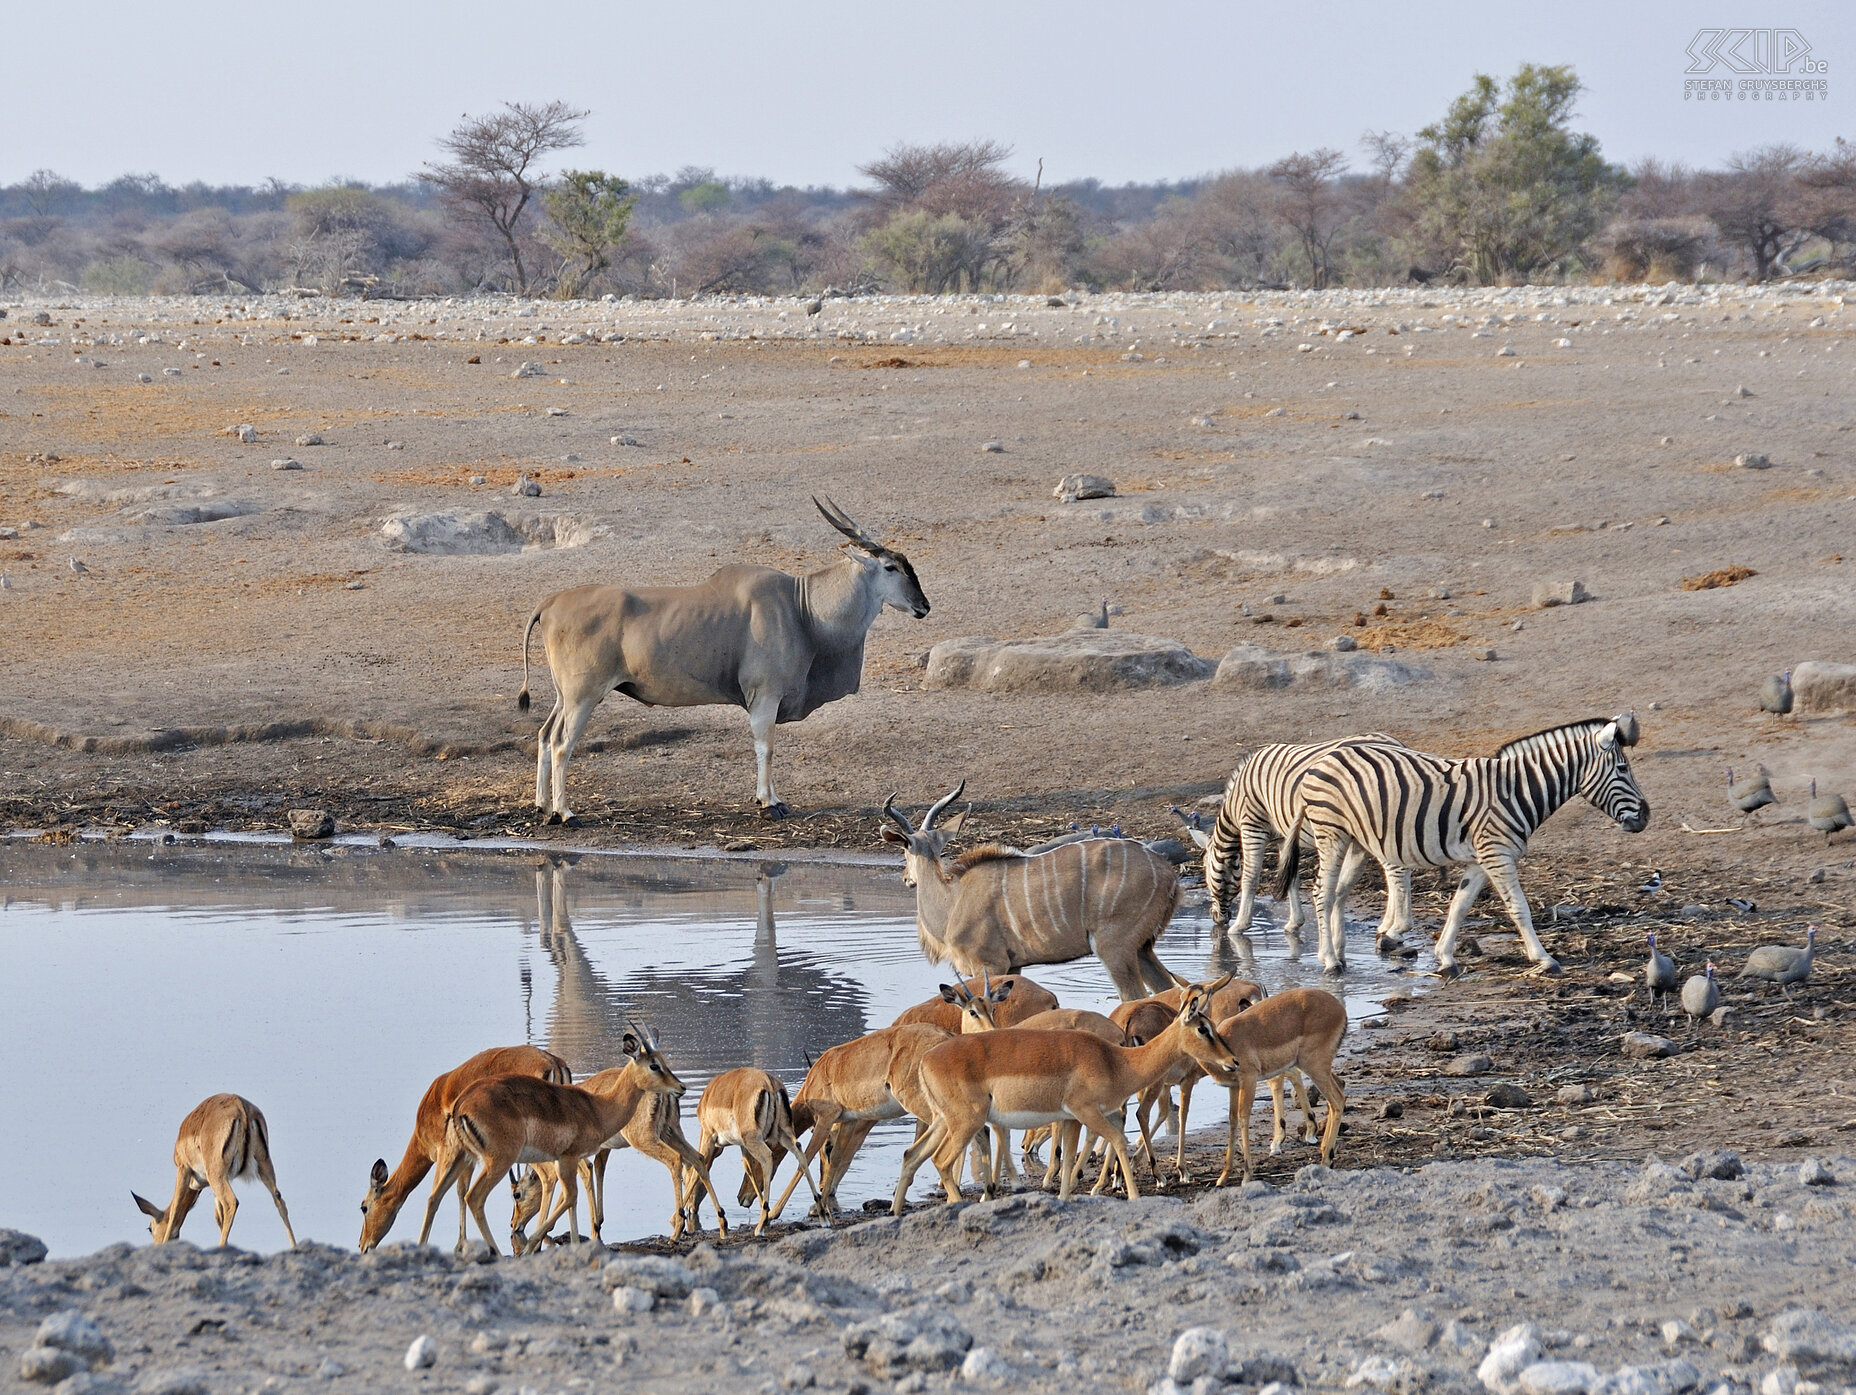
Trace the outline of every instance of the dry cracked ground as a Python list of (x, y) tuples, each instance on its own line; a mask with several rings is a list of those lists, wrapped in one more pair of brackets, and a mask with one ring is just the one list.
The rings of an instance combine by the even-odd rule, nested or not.
[[(1237, 1376), (1348, 1382), (1398, 1389), (1473, 1381), (1483, 1345), (1526, 1320), (1553, 1364), (1525, 1395), (1564, 1395), (1630, 1365), (1638, 1395), (1694, 1380), (1784, 1395), (1853, 1378), (1834, 1358), (1788, 1357), (1797, 1341), (1847, 1352), (1849, 1261), (1838, 1186), (1803, 1188), (1797, 1170), (1820, 1155), (1850, 1183), (1852, 855), (1848, 831), (1827, 839), (1803, 821), (1807, 785), (1856, 795), (1856, 718), (1831, 710), (1762, 715), (1760, 682), (1802, 661), (1856, 662), (1856, 466), (1846, 285), (926, 299), (611, 304), (96, 300), (7, 304), (0, 358), (0, 824), (49, 837), (281, 828), (288, 808), (324, 806), (348, 829), (532, 836), (533, 718), (516, 713), (522, 622), (546, 593), (588, 581), (685, 583), (738, 559), (797, 569), (829, 561), (837, 540), (808, 502), (825, 494), (912, 558), (934, 607), (921, 622), (889, 613), (872, 630), (863, 692), (777, 733), (774, 772), (794, 818), (756, 819), (745, 718), (736, 710), (602, 706), (570, 774), (580, 843), (870, 848), (883, 795), (919, 805), (967, 779), (975, 833), (1029, 841), (1080, 821), (1160, 834), (1253, 744), (1385, 729), (1426, 748), (1464, 754), (1566, 719), (1636, 709), (1651, 829), (1629, 838), (1578, 804), (1543, 830), (1523, 874), (1563, 978), (1534, 979), (1486, 904), (1467, 978), (1404, 1003), (1350, 1042), (1343, 1172), (1297, 1183), (1295, 1153), (1263, 1168), (1268, 1193), (1059, 1209), (1033, 1197), (686, 1261), (720, 1307), (692, 1316), (674, 1278), (650, 1315), (614, 1317), (598, 1271), (563, 1259), (485, 1268), (428, 1256), (129, 1254), (7, 1270), (4, 1382), (45, 1314), (92, 1311), (134, 1381), (190, 1367), (209, 1390), (337, 1384), (554, 1388), (650, 1373), (642, 1388), (862, 1382), (951, 1378), (883, 1355), (956, 1329), (1003, 1364), (974, 1361), (974, 1381), (1138, 1389), (1164, 1376), (1178, 1329), (1223, 1326)], [(951, 638), (1052, 636), (1107, 604), (1113, 631), (1165, 638), (1211, 662), (1246, 644), (1283, 659), (1328, 654), (1303, 682), (1229, 676), (1107, 693), (929, 687), (926, 651)], [(1802, 934), (1819, 925), (1817, 972), (1792, 997), (1728, 981), (1728, 1019), (1691, 1034), (1630, 984), (1651, 927), (1687, 973)], [(1633, 1200), (1648, 1155), (1735, 1149), (1752, 1179), (1691, 1179)], [(1766, 768), (1779, 802), (1746, 821), (1724, 799), (1725, 771)], [(1351, 684), (1330, 643), (1343, 634), (1395, 679)], [(1078, 471), (1112, 479), (1115, 496), (1064, 504), (1052, 487)], [(1675, 1054), (1634, 1060), (1619, 1045), (1633, 1029), (1670, 1037)], [(1191, 1253), (1144, 1234), (1170, 1217), (1204, 1231)], [(856, 1355), (844, 1332), (888, 1313), (900, 1323)], [(1534, 591), (1578, 582), (1589, 602), (1536, 609)], [(425, 1331), (438, 1364), (408, 1376), (398, 1358)], [(1420, 879), (1420, 921), (1439, 923), (1444, 891)], [(1343, 1218), (1299, 1229), (1304, 1196)]]

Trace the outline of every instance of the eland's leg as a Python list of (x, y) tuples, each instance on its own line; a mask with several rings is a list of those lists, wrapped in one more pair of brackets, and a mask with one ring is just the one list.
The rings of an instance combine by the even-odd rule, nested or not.
[(548, 823), (576, 824), (578, 819), (567, 806), (565, 787), (565, 770), (573, 751), (604, 693), (598, 693), (591, 696), (579, 696), (565, 708), (562, 719), (556, 724), (551, 744), (552, 808), (547, 818)]
[(756, 798), (763, 818), (782, 819), (789, 813), (788, 808), (775, 794), (771, 774), (771, 735), (776, 722), (780, 701), (779, 694), (756, 697), (749, 708), (749, 718), (756, 760)]
[(558, 728), (564, 709), (558, 694), (554, 706), (537, 731), (537, 755), (535, 807), (545, 813), (550, 810), (552, 801), (551, 778), (553, 735)]

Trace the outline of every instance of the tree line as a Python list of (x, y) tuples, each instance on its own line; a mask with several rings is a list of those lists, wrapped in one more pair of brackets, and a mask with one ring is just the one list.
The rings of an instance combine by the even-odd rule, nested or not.
[(991, 140), (893, 147), (859, 168), (867, 184), (855, 189), (781, 186), (695, 167), (633, 180), (571, 163), (589, 113), (565, 103), (515, 104), (464, 120), (437, 141), (437, 156), (405, 183), (170, 187), (154, 175), (128, 175), (91, 190), (43, 169), (0, 191), (0, 291), (231, 293), (287, 289), (413, 295), (502, 291), (567, 298), (886, 290), (909, 292), (1214, 289), (1388, 284), (1435, 280), (1489, 285), (1540, 281), (1750, 279), (1856, 270), (1856, 147), (1841, 138), (1826, 152), (1773, 143), (1736, 154), (1716, 170), (1648, 159), (1628, 170), (1605, 159), (1596, 136), (1574, 129), (1580, 82), (1571, 67), (1525, 65), (1504, 82), (1481, 74), (1437, 121), (1412, 134), (1366, 131), (1355, 158), (1330, 147), (1292, 153), (1268, 165), (1181, 181), (1106, 187), (1093, 179), (1051, 184), (1010, 174), (1011, 147)]

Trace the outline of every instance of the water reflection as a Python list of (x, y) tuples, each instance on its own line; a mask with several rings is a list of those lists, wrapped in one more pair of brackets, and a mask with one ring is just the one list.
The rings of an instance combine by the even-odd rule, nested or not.
[[(555, 991), (548, 1016), (547, 1045), (584, 1075), (622, 1060), (619, 1043), (630, 1017), (654, 1025), (675, 1068), (690, 1084), (749, 1061), (796, 1083), (803, 1076), (808, 1058), (868, 1030), (868, 995), (864, 986), (805, 949), (779, 950), (774, 909), (778, 882), (789, 868), (778, 862), (760, 863), (754, 880), (755, 924), (750, 957), (745, 964), (667, 969), (656, 962), (640, 964), (611, 979), (591, 960), (573, 928), (569, 905), (570, 858), (551, 858), (533, 872), (541, 945), (555, 971)], [(855, 909), (847, 893), (845, 909)]]

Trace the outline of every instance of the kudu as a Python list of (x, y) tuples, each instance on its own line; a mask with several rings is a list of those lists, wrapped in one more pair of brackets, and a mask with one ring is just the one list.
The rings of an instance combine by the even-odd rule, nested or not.
[(814, 499), (815, 506), (857, 549), (802, 577), (753, 565), (726, 565), (695, 586), (635, 588), (585, 586), (551, 594), (532, 613), (524, 630), (521, 711), (529, 708), (528, 658), (531, 633), (539, 624), (557, 698), (538, 734), (536, 805), (551, 823), (575, 823), (565, 797), (565, 767), (594, 710), (606, 694), (615, 690), (647, 706), (738, 705), (748, 712), (757, 763), (757, 800), (764, 817), (783, 818), (788, 810), (773, 790), (770, 735), (775, 724), (799, 721), (823, 704), (859, 691), (867, 632), (886, 605), (925, 618), (931, 606), (906, 556), (871, 537), (829, 500)]
[(1165, 930), (1181, 897), (1177, 873), (1170, 862), (1132, 839), (1092, 838), (1028, 855), (993, 843), (952, 859), (943, 856), (949, 838), (963, 826), (968, 810), (937, 826), (937, 818), (964, 792), (964, 781), (927, 811), (918, 829), (896, 810), (892, 793), (882, 811), (896, 826), (882, 829), (884, 839), (905, 847), (904, 883), (916, 889), (918, 939), (931, 963), (951, 962), (962, 976), (1013, 973), (1029, 965), (1071, 962), (1095, 950), (1125, 1002), (1172, 986), (1172, 977), (1155, 955), (1153, 943)]

